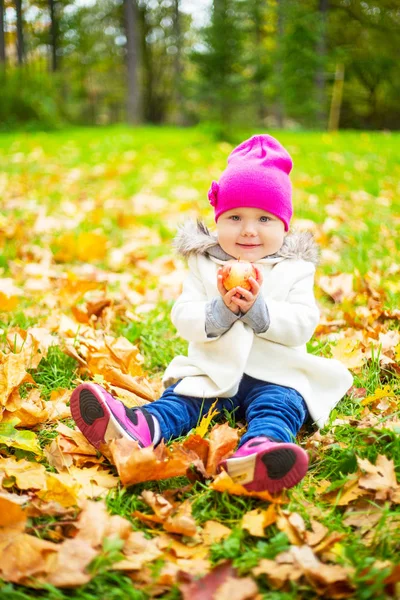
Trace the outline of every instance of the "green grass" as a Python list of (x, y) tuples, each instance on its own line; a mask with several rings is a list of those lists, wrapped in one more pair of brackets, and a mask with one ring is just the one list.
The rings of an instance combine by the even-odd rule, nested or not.
[(139, 321), (133, 321), (127, 324), (120, 323), (117, 327), (118, 333), (124, 336), (133, 343), (139, 345), (140, 350), (144, 357), (144, 369), (148, 372), (155, 374), (162, 372), (167, 364), (172, 360), (174, 356), (181, 354), (187, 354), (187, 342), (178, 337), (176, 330), (170, 320), (169, 315), (172, 307), (172, 303), (160, 303), (152, 310), (148, 312), (140, 314)]
[(48, 351), (46, 358), (43, 358), (36, 369), (31, 371), (32, 377), (41, 389), (41, 394), (45, 400), (49, 399), (52, 392), (60, 388), (65, 388), (69, 389), (74, 387), (74, 382), (77, 376), (78, 364), (75, 359), (67, 355), (57, 346), (51, 346)]
[[(187, 353), (187, 343), (178, 337), (169, 317), (172, 303), (156, 296), (161, 286), (157, 275), (144, 276), (138, 265), (142, 259), (151, 263), (171, 253), (170, 245), (176, 226), (187, 217), (201, 216), (210, 227), (214, 222), (207, 198), (209, 183), (220, 176), (233, 145), (216, 141), (202, 128), (185, 129), (148, 127), (130, 128), (119, 125), (105, 128), (73, 128), (50, 133), (0, 134), (0, 159), (4, 181), (4, 204), (0, 209), (0, 277), (14, 277), (35, 254), (31, 246), (56, 249), (62, 234), (73, 231), (74, 235), (93, 231), (105, 234), (109, 242), (104, 259), (86, 259), (98, 269), (132, 277), (126, 285), (142, 293), (153, 291), (152, 309), (135, 313), (135, 320), (117, 314), (110, 331), (137, 344), (145, 359), (144, 368), (150, 377), (158, 377), (175, 355)], [(398, 309), (400, 297), (397, 271), (392, 267), (400, 262), (400, 198), (398, 193), (400, 133), (350, 132), (331, 134), (312, 132), (268, 131), (283, 143), (293, 156), (294, 225), (305, 218), (322, 225), (329, 217), (335, 220), (320, 241), (324, 249), (336, 252), (336, 262), (323, 259), (317, 273), (326, 275), (353, 273), (355, 289), (360, 291), (371, 275), (387, 309)], [(373, 564), (381, 560), (398, 561), (400, 534), (389, 525), (399, 516), (400, 507), (383, 503), (370, 545), (365, 544), (358, 530), (343, 524), (345, 509), (316, 491), (321, 480), (328, 479), (338, 495), (356, 468), (356, 456), (375, 462), (379, 453), (393, 459), (400, 479), (400, 432), (371, 428), (360, 429), (350, 424), (332, 426), (333, 421), (350, 415), (360, 420), (363, 408), (358, 399), (345, 397), (333, 411), (329, 423), (322, 432), (333, 437), (332, 445), (317, 450), (304, 482), (289, 493), (288, 510), (299, 513), (309, 525), (312, 507), (321, 510), (318, 519), (332, 531), (342, 532), (339, 563), (354, 567), (354, 598), (364, 600), (389, 598), (383, 584), (388, 570)], [(289, 545), (285, 534), (270, 526), (265, 539), (257, 539), (240, 528), (241, 519), (248, 510), (267, 505), (255, 499), (220, 494), (199, 481), (188, 491), (188, 478), (178, 478), (111, 490), (106, 500), (109, 511), (131, 520), (134, 529), (150, 531), (133, 515), (133, 511), (152, 512), (139, 496), (145, 488), (161, 493), (171, 488), (182, 489), (181, 498), (192, 499), (194, 515), (199, 526), (212, 518), (232, 528), (231, 536), (212, 547), (212, 564), (231, 559), (241, 575), (248, 575), (261, 558), (272, 558)], [(152, 590), (138, 591), (128, 576), (109, 570), (119, 550), (118, 545), (104, 547), (100, 557), (90, 566), (97, 575), (89, 584), (73, 590), (34, 590), (5, 582), (0, 585), (1, 600), (26, 600), (33, 597), (49, 600), (146, 600), (152, 596)], [(72, 388), (77, 377), (77, 362), (55, 346), (31, 374), (46, 400), (54, 388)], [(40, 325), (52, 310), (46, 306), (32, 316), (41, 299), (37, 292), (28, 290), (13, 313), (0, 313), (0, 337), (5, 349), (7, 330)], [(377, 353), (354, 378), (354, 386), (365, 388), (368, 396), (387, 383), (400, 394), (399, 378), (393, 371), (380, 365)], [(272, 590), (263, 577), (257, 579), (262, 599), (275, 600), (315, 599), (315, 593), (306, 582), (278, 591)], [(320, 304), (346, 321), (356, 306), (367, 306), (368, 298), (365, 294), (336, 305), (318, 291)], [(329, 358), (336, 343), (326, 334), (315, 336), (308, 344), (308, 352)], [(51, 517), (32, 521), (32, 533), (46, 538), (54, 525)], [(33, 232), (40, 206), (55, 220), (40, 233)], [(38, 430), (40, 446), (47, 445), (55, 435), (53, 425)], [(52, 264), (59, 274), (84, 267), (80, 262)], [(124, 285), (118, 279), (106, 285), (106, 293), (117, 295)], [(162, 596), (165, 600), (177, 600), (182, 597), (176, 586)], [(126, 251), (121, 262), (109, 267), (115, 249)], [(237, 131), (233, 144), (258, 131)], [(11, 199), (20, 205), (10, 211), (6, 207)], [(155, 562), (154, 573), (162, 567), (162, 561)], [(400, 324), (393, 320), (389, 328), (398, 329)], [(125, 250), (138, 239), (138, 248)], [(22, 275), (18, 284), (23, 288), (25, 281)], [(361, 328), (362, 318), (353, 318)], [(233, 425), (235, 416), (226, 415)], [(68, 314), (70, 306), (60, 307)], [(71, 212), (73, 204), (80, 209)]]

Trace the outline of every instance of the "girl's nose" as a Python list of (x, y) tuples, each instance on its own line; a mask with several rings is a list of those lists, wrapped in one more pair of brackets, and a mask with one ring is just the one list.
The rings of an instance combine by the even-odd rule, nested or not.
[(257, 234), (257, 232), (255, 224), (251, 222), (243, 223), (242, 231), (242, 235), (251, 236), (253, 236)]

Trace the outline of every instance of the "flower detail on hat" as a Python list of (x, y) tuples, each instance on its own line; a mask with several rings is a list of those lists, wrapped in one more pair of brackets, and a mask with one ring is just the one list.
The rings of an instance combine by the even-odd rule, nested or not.
[(216, 206), (217, 202), (217, 198), (219, 189), (219, 185), (216, 181), (212, 181), (211, 187), (210, 188), (208, 192), (208, 197), (210, 204), (214, 207)]

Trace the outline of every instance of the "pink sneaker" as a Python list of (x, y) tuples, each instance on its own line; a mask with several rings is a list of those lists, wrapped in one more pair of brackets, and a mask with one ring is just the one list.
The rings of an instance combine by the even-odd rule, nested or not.
[(224, 469), (235, 482), (241, 484), (249, 491), (267, 491), (275, 494), (285, 488), (290, 488), (297, 484), (306, 474), (308, 466), (308, 455), (301, 447), (293, 443), (279, 442), (266, 437), (259, 436), (250, 440), (237, 450), (232, 457), (221, 462), (218, 466), (218, 472)]
[(92, 383), (85, 383), (78, 386), (71, 395), (70, 404), (72, 416), (78, 427), (91, 444), (98, 448), (103, 443), (108, 443), (113, 439), (124, 437), (138, 441), (140, 448), (159, 443), (161, 437), (159, 424), (156, 418), (143, 408), (128, 408), (120, 401), (115, 398), (99, 385)]

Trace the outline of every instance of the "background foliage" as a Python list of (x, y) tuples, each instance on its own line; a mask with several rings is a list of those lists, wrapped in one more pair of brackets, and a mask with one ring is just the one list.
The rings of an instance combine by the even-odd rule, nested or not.
[[(0, 36), (0, 74), (2, 93), (0, 124), (3, 129), (15, 127), (57, 127), (64, 123), (87, 124), (105, 124), (125, 121), (185, 125), (203, 123), (218, 134), (229, 135), (232, 125), (252, 123), (262, 126), (327, 128), (336, 72), (339, 65), (344, 67), (344, 84), (340, 124), (341, 128), (397, 129), (400, 122), (397, 98), (400, 90), (400, 67), (397, 56), (400, 39), (400, 8), (397, 0), (210, 0), (204, 23), (199, 21), (200, 6), (189, 13), (184, 0), (100, 0), (96, 2), (61, 0), (24, 0), (23, 4), (7, 0), (0, 2), (0, 13), (4, 13), (4, 36)], [(135, 53), (127, 53), (127, 39), (131, 36)], [(137, 94), (137, 104), (129, 105), (129, 94)], [(126, 16), (128, 5), (132, 9), (130, 18)], [(129, 77), (134, 79), (134, 86), (129, 87)]]

